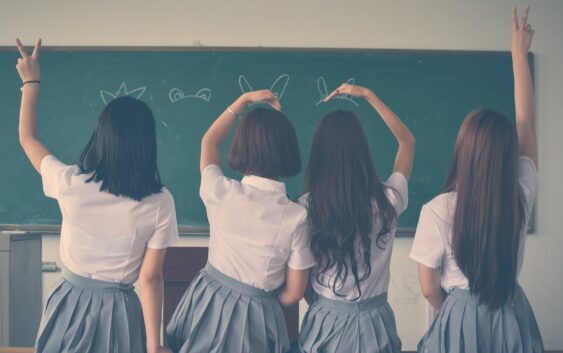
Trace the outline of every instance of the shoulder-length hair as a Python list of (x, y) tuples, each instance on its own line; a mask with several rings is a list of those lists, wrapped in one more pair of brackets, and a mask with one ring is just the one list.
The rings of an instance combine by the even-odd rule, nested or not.
[(452, 247), (457, 265), (467, 278), (471, 292), (479, 297), (480, 302), (492, 309), (498, 308), (504, 304), (515, 289), (518, 263), (518, 255), (524, 221), (524, 206), (517, 179), (518, 147), (517, 134), (513, 125), (505, 115), (493, 110), (483, 109), (470, 112), (462, 124), (457, 139), (454, 154), (445, 188), (446, 192), (456, 192), (457, 198), (452, 227)]
[(139, 201), (145, 197), (160, 192), (163, 187), (157, 165), (156, 129), (154, 117), (150, 109), (145, 103), (130, 97), (119, 97), (110, 102), (104, 109), (99, 117), (95, 128), (90, 140), (81, 154), (79, 166), (82, 174), (91, 174), (86, 182), (101, 182), (100, 190), (108, 192), (116, 196), (123, 196)]
[(290, 177), (295, 176), (301, 169), (301, 157), (296, 133), (292, 124), (285, 114), (277, 110), (259, 107), (249, 112), (247, 116), (242, 120), (236, 131), (229, 151), (228, 162), (232, 169), (244, 175), (254, 175), (267, 178)]
[[(383, 249), (386, 236), (396, 223), (397, 217), (396, 212), (385, 194), (386, 187), (379, 179), (372, 159), (368, 143), (360, 123), (352, 112), (338, 110), (330, 113), (324, 117), (316, 129), (313, 140), (305, 180), (305, 190), (308, 194), (307, 206), (308, 210), (308, 221), (311, 231), (311, 249), (318, 263), (315, 275), (317, 283), (327, 286), (322, 281), (324, 273), (335, 271), (335, 277), (331, 289), (337, 296), (344, 296), (348, 293), (340, 293), (336, 285), (344, 283), (349, 275), (353, 276), (359, 295), (361, 296), (360, 282), (368, 278), (371, 273), (371, 235), (375, 223), (378, 219), (381, 225), (376, 238), (377, 245)], [(360, 265), (356, 259), (358, 252), (364, 257)], [(363, 276), (358, 275), (360, 266), (363, 270)], [(360, 249), (356, 248), (359, 240)]]

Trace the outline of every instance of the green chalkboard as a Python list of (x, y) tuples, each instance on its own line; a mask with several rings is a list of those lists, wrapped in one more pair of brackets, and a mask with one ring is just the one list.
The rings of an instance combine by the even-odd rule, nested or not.
[[(139, 97), (151, 106), (157, 119), (158, 131), (159, 164), (163, 180), (175, 197), (179, 224), (184, 225), (205, 225), (207, 221), (204, 207), (198, 196), (200, 138), (216, 116), (246, 88), (273, 88), (279, 92), (284, 111), (297, 128), (303, 158), (306, 163), (314, 127), (326, 112), (339, 108), (354, 111), (359, 117), (367, 133), (379, 174), (384, 179), (390, 174), (397, 145), (377, 114), (363, 101), (343, 99), (318, 104), (324, 94), (346, 80), (372, 88), (411, 128), (417, 139), (417, 149), (413, 175), (411, 180), (409, 210), (400, 218), (400, 226), (406, 228), (415, 227), (421, 205), (440, 192), (444, 182), (458, 128), (466, 113), (476, 107), (492, 107), (513, 117), (513, 84), (510, 55), (506, 52), (379, 51), (373, 50), (308, 50), (224, 49), (194, 50), (90, 48), (86, 49), (66, 49), (46, 48), (42, 54), (42, 88), (39, 106), (40, 133), (48, 147), (62, 160), (68, 163), (75, 163), (92, 130), (97, 116), (112, 95), (127, 93)], [(0, 166), (0, 224), (59, 224), (61, 217), (56, 202), (43, 196), (39, 176), (32, 168), (18, 145), (17, 124), (20, 99), (20, 82), (14, 67), (17, 57), (16, 51), (4, 47), (0, 52)], [(302, 190), (303, 173), (287, 181), (290, 197), (297, 197)]]

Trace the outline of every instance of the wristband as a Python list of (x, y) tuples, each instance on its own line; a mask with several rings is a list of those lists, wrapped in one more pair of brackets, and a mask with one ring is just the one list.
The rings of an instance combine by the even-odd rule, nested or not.
[(36, 83), (36, 84), (40, 84), (42, 82), (39, 80), (31, 80), (23, 82), (21, 87), (20, 88), (21, 91), (23, 91), (23, 87), (27, 84)]
[(230, 107), (229, 105), (227, 108), (227, 111), (234, 116), (237, 120), (241, 120), (241, 117), (234, 112)]

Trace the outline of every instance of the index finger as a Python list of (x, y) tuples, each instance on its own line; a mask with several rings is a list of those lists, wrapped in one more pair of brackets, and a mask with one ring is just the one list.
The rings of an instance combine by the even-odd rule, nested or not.
[(343, 93), (342, 90), (345, 86), (345, 84), (343, 84), (341, 85), (333, 91), (327, 96), (325, 97), (324, 101), (326, 102)]
[(527, 24), (527, 22), (529, 11), (529, 5), (524, 11), (524, 13), (521, 22), (521, 27), (525, 29)]
[(281, 111), (281, 104), (277, 99), (273, 99), (273, 100), (267, 102), (276, 110)]
[(43, 40), (39, 39), (38, 40), (36, 44), (32, 53), (32, 57), (37, 58), (38, 58), (41, 47), (42, 41)]
[(16, 39), (16, 45), (20, 53), (23, 58), (27, 58), (28, 56), (28, 55), (21, 42), (19, 39)]

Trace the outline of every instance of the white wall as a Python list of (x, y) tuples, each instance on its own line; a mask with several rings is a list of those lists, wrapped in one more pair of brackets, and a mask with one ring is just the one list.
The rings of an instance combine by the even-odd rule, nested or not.
[[(32, 0), (26, 1), (0, 0), (0, 45), (11, 45), (16, 35), (29, 44), (41, 35), (45, 45), (83, 45), (188, 46), (193, 45), (226, 46), (334, 47), (507, 50), (510, 42), (510, 10), (513, 0), (473, 0), (469, 1), (435, 0), (420, 1), (394, 0), (306, 1), (294, 0), (194, 1), (184, 0), (136, 1)], [(537, 317), (547, 349), (563, 349), (563, 306), (560, 301), (563, 296), (563, 212), (560, 204), (563, 199), (563, 144), (560, 136), (563, 127), (563, 0), (533, 0), (530, 21), (537, 30), (532, 49), (536, 55), (536, 82), (540, 162), (540, 191), (538, 199), (538, 233), (530, 237), (521, 282), (527, 292)], [(395, 309), (400, 333), (406, 349), (414, 349), (426, 326), (426, 306), (418, 290), (415, 265), (407, 257), (411, 239), (397, 239), (392, 264), (391, 303)], [(57, 258), (57, 238), (47, 237), (44, 244), (45, 260)], [(205, 243), (204, 239), (184, 239), (183, 243)], [(52, 275), (46, 277), (47, 285), (52, 282)], [(522, 8), (525, 4), (520, 0), (514, 0)]]

